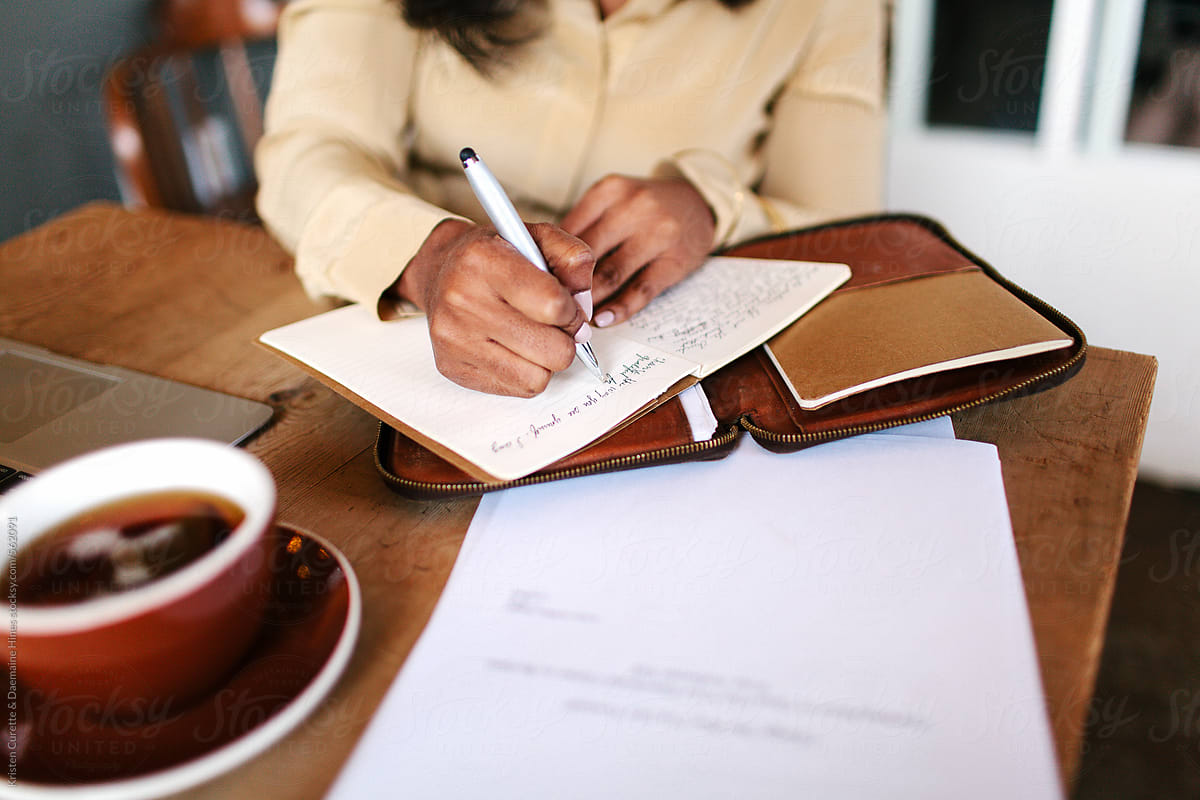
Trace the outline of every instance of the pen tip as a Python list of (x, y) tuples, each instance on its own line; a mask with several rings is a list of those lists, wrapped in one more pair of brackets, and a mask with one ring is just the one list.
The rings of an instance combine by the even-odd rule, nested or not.
[(580, 353), (583, 361), (592, 375), (603, 382), (605, 381), (606, 377), (599, 365), (594, 352), (589, 343), (577, 344), (577, 349)]
[(469, 147), (465, 147), (460, 150), (459, 157), (464, 166), (469, 160), (477, 158), (475, 151)]

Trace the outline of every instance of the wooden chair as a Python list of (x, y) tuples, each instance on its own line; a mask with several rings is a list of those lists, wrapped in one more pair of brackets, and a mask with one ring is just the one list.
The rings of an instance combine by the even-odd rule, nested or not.
[(157, 7), (162, 35), (157, 43), (116, 63), (106, 77), (104, 89), (110, 139), (117, 166), (118, 181), (126, 206), (148, 206), (255, 221), (254, 198), (257, 186), (253, 168), (253, 149), (262, 133), (262, 109), (268, 91), (276, 53), (274, 34), (280, 5), (272, 0), (167, 0)]

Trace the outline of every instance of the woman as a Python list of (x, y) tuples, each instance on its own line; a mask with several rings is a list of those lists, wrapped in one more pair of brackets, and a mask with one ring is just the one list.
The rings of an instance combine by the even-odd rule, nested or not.
[[(480, 391), (527, 396), (541, 392), (553, 373), (572, 364), (575, 337), (586, 318), (603, 327), (621, 322), (698, 266), (714, 248), (758, 235), (869, 210), (879, 203), (882, 138), (882, 11), (879, 0), (442, 0), (297, 0), (281, 19), (279, 56), (263, 139), (256, 154), (261, 184), (259, 212), (270, 229), (296, 256), (296, 269), (311, 294), (331, 294), (389, 309), (395, 299), (408, 299), (427, 313), (438, 367), (449, 379)], [(527, 221), (558, 221), (531, 227), (554, 276), (537, 272), (489, 229), (471, 222), (486, 220), (465, 181), (457, 156), (465, 145), (482, 154)]]

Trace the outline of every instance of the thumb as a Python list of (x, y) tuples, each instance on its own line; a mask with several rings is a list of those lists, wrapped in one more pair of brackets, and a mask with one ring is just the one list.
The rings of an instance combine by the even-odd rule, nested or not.
[[(596, 260), (591, 248), (582, 240), (549, 223), (534, 223), (528, 227), (551, 272), (565, 288), (574, 295), (584, 292), (590, 292)], [(590, 317), (591, 308), (584, 307), (585, 314)]]

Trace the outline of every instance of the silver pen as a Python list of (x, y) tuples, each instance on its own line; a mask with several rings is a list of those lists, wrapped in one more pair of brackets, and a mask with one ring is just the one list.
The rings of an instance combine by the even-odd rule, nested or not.
[[(463, 148), (459, 154), (468, 182), (487, 215), (502, 238), (508, 242), (536, 267), (544, 272), (550, 272), (545, 260), (525, 225), (498, 181), (472, 148)], [(576, 343), (577, 356), (597, 379), (603, 381), (604, 375), (589, 342)], [(585, 320), (584, 327), (589, 326)]]

